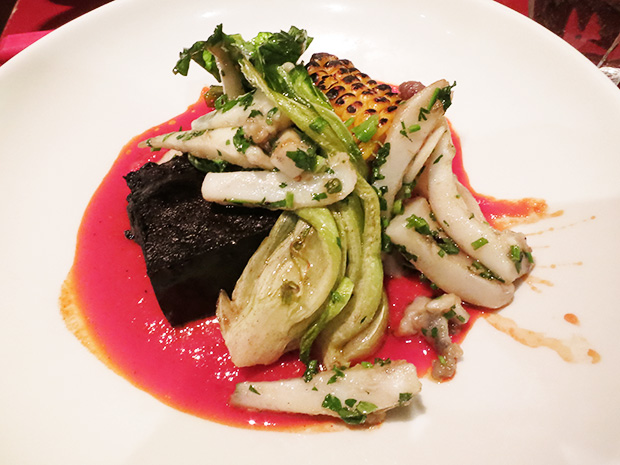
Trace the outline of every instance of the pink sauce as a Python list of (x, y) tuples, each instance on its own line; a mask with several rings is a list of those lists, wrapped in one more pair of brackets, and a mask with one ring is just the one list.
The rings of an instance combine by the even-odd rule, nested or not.
[[(94, 195), (84, 215), (79, 232), (75, 259), (71, 274), (76, 300), (85, 318), (88, 331), (104, 352), (110, 366), (135, 385), (172, 407), (206, 419), (235, 426), (279, 429), (302, 428), (312, 425), (331, 425), (331, 420), (297, 415), (249, 411), (229, 406), (228, 400), (238, 382), (282, 379), (301, 376), (305, 368), (293, 352), (270, 367), (238, 368), (232, 364), (214, 317), (177, 329), (171, 327), (161, 313), (147, 275), (140, 247), (125, 237), (124, 232), (130, 228), (125, 208), (128, 189), (123, 178), (125, 174), (159, 157), (159, 153), (137, 147), (138, 142), (155, 135), (188, 128), (190, 121), (208, 110), (202, 98), (183, 114), (135, 138), (125, 147)], [(375, 356), (382, 358), (405, 359), (416, 364), (421, 375), (427, 372), (435, 356), (433, 349), (421, 337), (398, 338), (388, 332), (383, 346)], [(386, 278), (386, 287), (391, 307), (390, 326), (397, 324), (407, 304), (419, 295), (431, 295), (431, 289), (414, 277)], [(454, 138), (458, 151), (455, 167), (462, 181), (468, 185), (462, 162), (458, 138)], [(502, 212), (502, 204), (487, 199), (487, 211)], [(480, 311), (468, 307), (472, 315), (471, 321), (458, 338), (463, 338)]]

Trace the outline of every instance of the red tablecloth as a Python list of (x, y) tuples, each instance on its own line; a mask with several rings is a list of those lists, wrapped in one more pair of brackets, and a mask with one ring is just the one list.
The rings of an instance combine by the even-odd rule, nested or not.
[[(620, 0), (495, 0), (518, 12), (532, 18), (563, 38), (606, 72), (620, 86)], [(113, 0), (17, 0), (13, 11), (0, 38), (0, 65), (13, 56), (49, 32), (71, 20)]]

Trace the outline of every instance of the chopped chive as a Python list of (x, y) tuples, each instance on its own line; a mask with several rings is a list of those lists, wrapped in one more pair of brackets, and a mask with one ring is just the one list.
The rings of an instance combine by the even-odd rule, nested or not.
[(443, 314), (443, 315), (446, 319), (450, 319), (456, 316), (456, 311), (455, 313), (454, 309), (450, 309), (449, 311)]
[(372, 115), (366, 119), (366, 120), (356, 127), (352, 128), (352, 131), (357, 138), (362, 142), (366, 142), (370, 141), (377, 131), (378, 127), (379, 120), (377, 115)]
[(409, 137), (408, 136), (406, 128), (404, 121), (401, 121), (401, 130), (398, 132), (405, 137)]
[(317, 201), (323, 200), (323, 199), (327, 198), (327, 193), (323, 192), (321, 193), (316, 193), (312, 194), (312, 200)]
[(475, 251), (488, 243), (488, 241), (486, 238), (482, 237), (471, 243), (471, 244)]
[(286, 209), (287, 208), (293, 208), (294, 204), (294, 193), (289, 191), (289, 192), (286, 193), (285, 202)]
[(399, 215), (403, 213), (404, 212), (404, 208), (403, 204), (402, 199), (399, 199), (394, 202), (392, 211), (393, 215)]
[(406, 227), (410, 228), (414, 228), (417, 233), (424, 235), (431, 235), (430, 227), (428, 223), (425, 219), (420, 217), (414, 214), (407, 218), (407, 223)]

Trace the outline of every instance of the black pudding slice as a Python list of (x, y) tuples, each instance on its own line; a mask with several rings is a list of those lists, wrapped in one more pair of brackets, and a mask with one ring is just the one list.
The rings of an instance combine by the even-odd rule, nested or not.
[(205, 175), (188, 162), (187, 156), (183, 155), (163, 164), (148, 163), (139, 169), (126, 175), (125, 179), (131, 192), (127, 198), (127, 210), (131, 226), (127, 234), (141, 246), (148, 274), (159, 304), (167, 320), (174, 326), (179, 326), (214, 314), (218, 296), (221, 289), (231, 293), (246, 264), (261, 242), (268, 235), (280, 212), (257, 208), (223, 206), (205, 201), (199, 192)]

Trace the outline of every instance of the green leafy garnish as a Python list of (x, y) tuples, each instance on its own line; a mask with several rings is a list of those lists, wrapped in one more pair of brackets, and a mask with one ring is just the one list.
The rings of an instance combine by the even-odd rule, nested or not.
[(380, 173), (381, 166), (385, 164), (389, 155), (391, 146), (390, 147), (390, 143), (386, 143), (379, 148), (376, 154), (372, 167), (370, 179), (370, 183), (373, 184), (375, 181), (384, 179), (384, 176)]
[(201, 171), (206, 173), (211, 172), (224, 172), (229, 168), (230, 164), (223, 160), (212, 160), (201, 158), (195, 157), (188, 153), (188, 159), (191, 164), (196, 168)]
[(319, 372), (319, 367), (318, 360), (314, 359), (313, 360), (309, 360), (306, 364), (306, 369), (303, 376), (304, 381), (307, 382), (311, 381), (315, 375)]
[(376, 114), (370, 116), (363, 122), (359, 125), (352, 128), (352, 131), (357, 138), (362, 142), (366, 142), (370, 141), (375, 134), (378, 128), (379, 119)]
[(414, 228), (417, 233), (424, 235), (431, 235), (430, 227), (427, 221), (423, 218), (413, 214), (405, 220), (407, 221), (406, 228)]
[(336, 382), (339, 378), (344, 378), (344, 371), (345, 367), (335, 367), (333, 368), (334, 374), (327, 382), (327, 384), (332, 384)]
[(327, 394), (323, 401), (322, 406), (337, 413), (345, 423), (355, 425), (363, 424), (366, 420), (368, 415), (379, 408), (374, 404), (366, 401), (358, 401), (354, 399), (345, 399), (344, 406), (339, 398), (331, 394)]
[(314, 172), (318, 165), (318, 163), (316, 151), (312, 148), (310, 148), (306, 151), (299, 149), (295, 151), (287, 151), (286, 156), (294, 161), (295, 165), (299, 168), (305, 171)]
[(475, 251), (488, 243), (488, 241), (486, 238), (482, 237), (481, 237), (475, 241), (472, 242), (471, 245), (472, 246)]
[(239, 127), (233, 137), (232, 141), (235, 148), (238, 152), (245, 154), (246, 150), (251, 146), (251, 140), (245, 137), (244, 132), (242, 127)]

